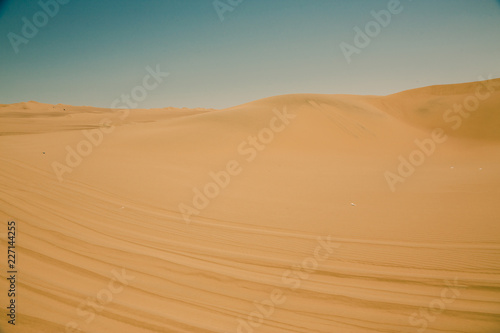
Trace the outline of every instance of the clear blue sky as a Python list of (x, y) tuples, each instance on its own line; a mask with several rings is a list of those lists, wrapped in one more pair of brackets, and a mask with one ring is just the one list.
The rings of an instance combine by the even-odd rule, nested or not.
[(223, 108), (270, 96), (291, 93), (338, 93), (383, 95), (426, 85), (475, 81), (481, 75), (500, 74), (500, 2), (493, 0), (401, 0), (402, 12), (393, 14), (389, 25), (381, 29), (368, 46), (353, 56), (349, 65), (338, 45), (343, 42), (353, 44), (355, 26), (362, 28), (373, 18), (369, 12), (387, 9), (388, 0), (244, 0), (231, 11), (224, 13), (224, 21), (220, 21), (212, 0), (71, 0), (59, 8), (59, 12), (26, 43), (18, 45), (19, 52), (15, 53), (8, 36), (9, 31), (22, 37), (23, 17), (32, 23), (34, 14), (42, 10), (37, 0), (1, 0), (0, 19), (0, 104), (34, 100), (46, 103), (109, 107), (113, 100), (142, 82), (148, 65), (154, 68), (157, 64), (171, 75), (140, 104), (140, 108), (163, 107), (206, 107)]

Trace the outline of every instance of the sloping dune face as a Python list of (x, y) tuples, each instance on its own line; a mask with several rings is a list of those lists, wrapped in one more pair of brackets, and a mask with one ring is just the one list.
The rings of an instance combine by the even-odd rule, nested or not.
[[(0, 216), (6, 236), (8, 220), (16, 222), (16, 326), (9, 324), (7, 292), (2, 292), (2, 329), (6, 332), (243, 332), (351, 332), (463, 332), (492, 333), (500, 331), (500, 98), (499, 79), (485, 82), (424, 88), (383, 97), (336, 95), (291, 95), (274, 97), (223, 110), (194, 109), (116, 110), (43, 104), (32, 102), (0, 106)], [(5, 268), (0, 271), (2, 291), (9, 290), (10, 276)], [(2, 237), (2, 252), (7, 253), (7, 239)]]
[(450, 85), (433, 86), (395, 94), (386, 98), (392, 104), (388, 111), (406, 121), (424, 128), (442, 127), (449, 135), (466, 137), (470, 139), (500, 139), (500, 119), (498, 113), (500, 94), (500, 79), (488, 80), (490, 81)]

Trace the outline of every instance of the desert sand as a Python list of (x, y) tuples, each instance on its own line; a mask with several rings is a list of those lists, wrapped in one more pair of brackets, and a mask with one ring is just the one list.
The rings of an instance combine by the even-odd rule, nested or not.
[[(222, 110), (182, 109), (119, 110), (26, 102), (0, 106), (0, 218), (2, 222), (1, 327), (4, 332), (40, 333), (69, 332), (184, 332), (243, 333), (313, 332), (336, 333), (401, 332), (457, 332), (500, 333), (500, 79), (481, 82), (427, 87), (384, 96), (298, 94), (273, 97)], [(8, 324), (7, 221), (16, 221), (16, 306), (16, 326)]]

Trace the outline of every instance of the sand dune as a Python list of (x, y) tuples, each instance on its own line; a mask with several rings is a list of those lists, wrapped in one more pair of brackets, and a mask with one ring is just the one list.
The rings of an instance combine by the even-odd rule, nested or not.
[[(299, 94), (273, 97), (222, 110), (183, 109), (118, 110), (27, 102), (0, 106), (0, 214), (6, 236), (7, 220), (17, 222), (17, 326), (6, 324), (8, 298), (2, 291), (2, 328), (5, 332), (258, 332), (463, 332), (500, 333), (500, 80), (482, 82), (421, 88), (384, 97), (370, 96)], [(8, 290), (7, 270), (1, 269), (1, 290)], [(7, 252), (6, 237), (2, 237), (2, 251)]]

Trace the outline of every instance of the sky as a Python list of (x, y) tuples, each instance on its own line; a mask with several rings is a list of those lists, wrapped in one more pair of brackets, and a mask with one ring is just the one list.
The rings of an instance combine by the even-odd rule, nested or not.
[[(500, 1), (492, 0), (267, 0), (82, 0), (0, 0), (0, 103), (7, 104), (32, 100), (44, 103), (112, 107), (124, 95), (130, 95), (135, 108), (188, 107), (225, 108), (276, 95), (300, 93), (383, 95), (429, 85), (476, 81), (481, 77), (500, 77)], [(164, 74), (156, 81), (147, 75), (157, 69)], [(372, 14), (380, 13), (378, 22)]]

